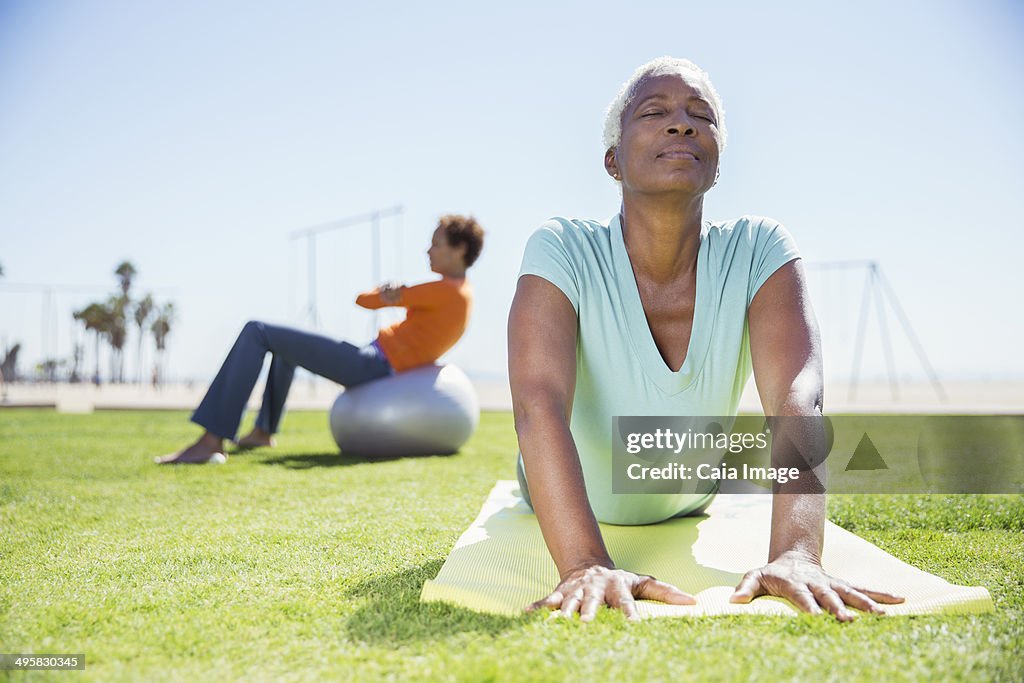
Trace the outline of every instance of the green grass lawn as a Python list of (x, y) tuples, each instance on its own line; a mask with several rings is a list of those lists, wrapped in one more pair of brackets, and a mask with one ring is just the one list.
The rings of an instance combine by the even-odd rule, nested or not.
[(61, 679), (118, 680), (555, 680), (1024, 680), (1024, 503), (1019, 496), (833, 496), (829, 505), (829, 518), (907, 561), (956, 583), (986, 586), (995, 600), (995, 614), (959, 617), (864, 618), (845, 626), (825, 617), (666, 619), (628, 625), (618, 613), (604, 612), (590, 625), (535, 615), (507, 619), (417, 600), (423, 581), (435, 576), (456, 539), (475, 517), (495, 480), (514, 478), (515, 438), (509, 413), (484, 414), (478, 432), (458, 456), (372, 462), (338, 455), (322, 413), (290, 413), (276, 447), (234, 456), (225, 467), (156, 467), (151, 458), (182, 445), (197, 433), (182, 412), (129, 412), (65, 415), (43, 410), (0, 410), (0, 652), (86, 653), (86, 672), (0, 672), (13, 680)]

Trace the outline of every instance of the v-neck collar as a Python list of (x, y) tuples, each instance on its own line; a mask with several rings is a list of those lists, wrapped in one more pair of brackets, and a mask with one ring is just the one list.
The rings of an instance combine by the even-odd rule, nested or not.
[(696, 287), (693, 319), (687, 351), (683, 364), (678, 371), (671, 371), (657, 347), (647, 321), (629, 256), (625, 246), (622, 228), (621, 214), (616, 214), (609, 223), (612, 245), (615, 276), (626, 319), (629, 337), (635, 353), (647, 377), (667, 394), (676, 394), (688, 388), (700, 372), (707, 355), (716, 306), (710, 305), (713, 292), (708, 290), (708, 285), (714, 286), (709, 277), (708, 258), (709, 241), (708, 236), (709, 222), (702, 223), (697, 262)]

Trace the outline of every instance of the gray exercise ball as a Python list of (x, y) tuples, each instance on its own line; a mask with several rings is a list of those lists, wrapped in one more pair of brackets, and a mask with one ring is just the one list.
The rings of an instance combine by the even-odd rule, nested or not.
[(368, 382), (346, 390), (338, 396), (330, 411), (330, 427), (335, 440), (344, 454), (380, 457), (411, 456), (455, 453), (469, 439), (479, 422), (479, 403), (470, 379), (454, 365), (428, 365)]

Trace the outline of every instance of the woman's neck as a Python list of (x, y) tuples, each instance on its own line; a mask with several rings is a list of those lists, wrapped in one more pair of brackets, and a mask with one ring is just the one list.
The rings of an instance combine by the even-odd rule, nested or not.
[(702, 196), (683, 200), (675, 198), (666, 201), (652, 202), (646, 198), (639, 202), (624, 198), (622, 210), (623, 238), (634, 270), (657, 282), (668, 282), (691, 273), (696, 267), (702, 223)]
[(464, 268), (460, 269), (454, 269), (447, 271), (435, 271), (444, 278), (453, 279), (465, 279), (468, 268)]

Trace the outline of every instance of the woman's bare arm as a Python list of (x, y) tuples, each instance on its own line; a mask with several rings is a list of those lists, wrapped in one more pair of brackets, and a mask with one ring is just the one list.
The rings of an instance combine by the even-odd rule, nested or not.
[(520, 279), (510, 312), (508, 332), (509, 372), (515, 424), (533, 505), (547, 545), (561, 576), (580, 566), (596, 564), (613, 567), (587, 498), (579, 457), (569, 429), (569, 422), (576, 377), (577, 316), (569, 300), (556, 286), (538, 276), (526, 275)]
[[(820, 341), (801, 262), (797, 260), (782, 266), (763, 284), (752, 301), (748, 313), (751, 353), (755, 379), (765, 415), (782, 418), (773, 434), (772, 465), (790, 466), (795, 452), (811, 459), (817, 453), (823, 459), (826, 446), (822, 421), (823, 383)], [(824, 532), (825, 510), (824, 488), (810, 471), (803, 471), (800, 477), (780, 486), (773, 497), (770, 548), (767, 565), (747, 573), (737, 588), (734, 601), (744, 602), (764, 593), (786, 598), (805, 611), (819, 613), (823, 608), (844, 622), (854, 618), (847, 605), (874, 612), (882, 611), (877, 603), (901, 602), (902, 598), (886, 593), (852, 586), (823, 572), (820, 562)], [(824, 463), (814, 468), (817, 475), (823, 477)]]
[(691, 605), (693, 598), (674, 587), (651, 578), (616, 569), (606, 549), (587, 497), (579, 456), (568, 425), (576, 379), (576, 350), (578, 319), (572, 304), (556, 286), (538, 276), (521, 276), (510, 312), (508, 334), (509, 370), (515, 424), (533, 505), (544, 539), (562, 579), (553, 592), (530, 607), (557, 609), (568, 615), (578, 610), (585, 621), (593, 618), (600, 604), (621, 608), (628, 617), (636, 617), (634, 598), (651, 599)]
[[(801, 261), (795, 260), (783, 266), (768, 279), (754, 297), (748, 315), (754, 376), (765, 416), (784, 418), (776, 422), (785, 433), (773, 435), (773, 465), (782, 466), (792, 465), (781, 451), (784, 445), (793, 447), (802, 454), (819, 453), (824, 446), (824, 433), (817, 431), (823, 408), (823, 373), (819, 333), (807, 290)], [(773, 499), (773, 519), (769, 561), (776, 559), (781, 553), (796, 550), (816, 561), (820, 560), (824, 532), (825, 504), (824, 488), (809, 470), (787, 485), (783, 485)], [(824, 477), (820, 467), (816, 475)]]

